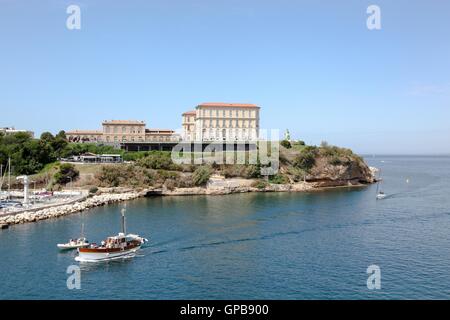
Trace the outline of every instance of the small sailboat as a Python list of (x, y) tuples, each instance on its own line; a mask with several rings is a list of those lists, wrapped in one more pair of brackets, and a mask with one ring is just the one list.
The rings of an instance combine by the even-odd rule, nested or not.
[(72, 239), (67, 243), (61, 244), (57, 244), (57, 247), (61, 250), (71, 250), (81, 248), (88, 247), (90, 244), (84, 236), (84, 222), (82, 225), (81, 235), (80, 238), (76, 239)]
[(125, 221), (125, 209), (122, 209), (122, 232), (115, 236), (109, 236), (106, 240), (102, 241), (101, 245), (92, 244), (87, 247), (79, 248), (78, 251), (78, 255), (74, 260), (81, 262), (96, 262), (112, 260), (131, 256), (138, 251), (145, 242), (149, 240), (134, 234), (126, 234)]
[(381, 200), (385, 198), (387, 196), (381, 188), (382, 188), (382, 184), (381, 171), (380, 172), (380, 177), (377, 183), (377, 194), (376, 198), (377, 200)]

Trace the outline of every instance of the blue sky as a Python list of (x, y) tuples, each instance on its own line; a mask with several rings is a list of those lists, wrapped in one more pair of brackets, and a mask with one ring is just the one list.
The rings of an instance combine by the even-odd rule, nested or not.
[[(437, 0), (419, 1), (337, 0), (283, 1), (246, 0), (58, 1), (0, 0), (0, 125), (31, 129), (37, 132), (77, 129), (98, 129), (103, 119), (144, 119), (150, 127), (178, 129), (181, 125), (181, 113), (202, 102), (213, 101), (256, 103), (261, 106), (261, 128), (289, 129), (294, 137), (316, 145), (325, 140), (332, 144), (349, 147), (360, 153), (400, 153), (409, 154), (450, 153), (450, 2)], [(81, 6), (81, 30), (70, 31), (66, 27), (66, 9), (71, 3)], [(370, 31), (366, 28), (367, 6), (375, 4), (381, 7), (382, 30)]]

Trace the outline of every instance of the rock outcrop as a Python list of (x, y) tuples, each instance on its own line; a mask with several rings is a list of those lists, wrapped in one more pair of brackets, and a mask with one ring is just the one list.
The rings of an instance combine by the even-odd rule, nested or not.
[(336, 165), (330, 164), (329, 160), (325, 157), (318, 157), (316, 160), (315, 165), (306, 177), (306, 181), (315, 183), (315, 187), (330, 187), (352, 185), (368, 184), (375, 182), (374, 175), (372, 171), (363, 161), (358, 159), (341, 164)]

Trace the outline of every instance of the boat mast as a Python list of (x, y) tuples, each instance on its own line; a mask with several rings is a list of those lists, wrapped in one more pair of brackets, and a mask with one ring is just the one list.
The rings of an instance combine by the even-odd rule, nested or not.
[(123, 207), (121, 211), (122, 215), (121, 219), (122, 221), (122, 232), (125, 236), (126, 234), (126, 222), (125, 215), (126, 209), (124, 208)]
[(381, 170), (380, 168), (379, 175), (379, 179), (377, 183), (377, 194), (382, 192), (382, 179), (381, 174)]
[(11, 159), (9, 156), (8, 161), (8, 192), (7, 199), (10, 200), (10, 196), (11, 180)]
[(1, 191), (3, 183), (3, 165), (1, 162), (0, 167), (0, 180), (1, 178), (0, 187), (0, 194), (1, 192)]

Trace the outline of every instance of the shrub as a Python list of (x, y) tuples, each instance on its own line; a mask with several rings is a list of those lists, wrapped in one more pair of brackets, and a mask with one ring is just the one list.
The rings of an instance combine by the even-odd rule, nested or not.
[(292, 147), (291, 142), (287, 140), (283, 140), (280, 142), (281, 146), (282, 146), (287, 149), (293, 148)]
[(280, 174), (275, 174), (277, 175), (271, 176), (269, 178), (270, 183), (275, 184), (285, 184), (289, 183), (289, 179), (285, 176)]
[(329, 164), (334, 166), (338, 166), (343, 164), (343, 162), (338, 156), (333, 156), (329, 161), (328, 160)]
[(89, 193), (92, 194), (94, 194), (98, 192), (98, 188), (96, 187), (92, 187), (89, 189)]
[(75, 167), (74, 165), (67, 163), (65, 163), (60, 165), (59, 170), (54, 176), (55, 180), (58, 184), (66, 184), (74, 180), (79, 177), (79, 172)]
[(157, 170), (156, 172), (155, 179), (160, 182), (163, 183), (167, 180), (172, 179), (172, 180), (176, 180), (179, 178), (179, 174), (180, 173), (171, 171), (163, 170)]
[(154, 182), (156, 178), (154, 173), (150, 170), (131, 164), (127, 165), (119, 164), (121, 165), (111, 165), (103, 166), (100, 171), (96, 175), (96, 177), (100, 183), (101, 186), (110, 187), (116, 187), (120, 186), (125, 187), (142, 187), (150, 185)]
[(204, 166), (199, 166), (195, 171), (192, 176), (192, 180), (194, 185), (197, 186), (205, 185), (208, 182), (211, 175), (211, 171), (208, 167)]
[(172, 170), (179, 171), (183, 168), (172, 161), (170, 152), (163, 152), (151, 151), (144, 157), (138, 160), (137, 164), (145, 168), (159, 170), (157, 169)]
[(266, 181), (262, 180), (257, 180), (253, 182), (251, 186), (257, 188), (261, 190), (261, 189), (265, 189), (268, 185), (268, 183)]
[(164, 184), (164, 185), (167, 189), (172, 191), (173, 190), (178, 186), (177, 181), (173, 179), (167, 179)]
[(194, 184), (192, 180), (192, 175), (181, 175), (176, 181), (177, 183), (177, 187), (182, 188), (189, 188), (194, 187)]
[(315, 147), (309, 146), (304, 148), (299, 155), (298, 155), (294, 161), (294, 166), (298, 168), (303, 170), (308, 171), (315, 165), (315, 158), (318, 156), (317, 147)]
[(221, 168), (221, 174), (225, 176), (225, 178), (241, 177), (247, 179), (259, 178), (260, 176), (260, 165), (245, 165), (239, 164), (241, 165), (222, 165)]
[(251, 179), (255, 178), (259, 178), (261, 175), (261, 169), (260, 165), (247, 165), (246, 168), (244, 178)]

